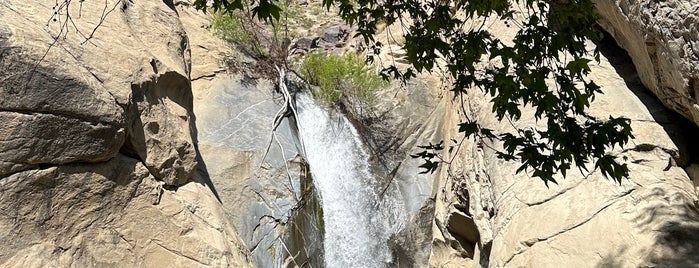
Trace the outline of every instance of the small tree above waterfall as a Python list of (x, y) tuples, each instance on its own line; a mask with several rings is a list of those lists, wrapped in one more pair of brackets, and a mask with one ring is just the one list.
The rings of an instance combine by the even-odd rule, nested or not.
[[(517, 171), (528, 172), (546, 182), (555, 182), (554, 174), (560, 173), (564, 176), (573, 167), (586, 172), (588, 163), (593, 163), (603, 174), (619, 182), (628, 175), (628, 168), (608, 153), (612, 148), (625, 145), (632, 137), (630, 120), (623, 118), (598, 119), (589, 115), (587, 109), (597, 93), (601, 93), (600, 87), (587, 78), (592, 58), (599, 60), (599, 50), (587, 51), (585, 42), (597, 42), (602, 34), (595, 29), (596, 17), (592, 0), (558, 0), (554, 1), (534, 0), (459, 0), (455, 1), (435, 0), (322, 0), (325, 7), (337, 6), (341, 17), (348, 23), (356, 26), (356, 36), (360, 36), (377, 56), (383, 45), (374, 38), (380, 25), (401, 24), (405, 40), (403, 47), (406, 53), (403, 57), (412, 67), (401, 71), (395, 66), (388, 66), (381, 73), (385, 76), (403, 80), (415, 77), (416, 73), (443, 71), (456, 98), (466, 94), (468, 89), (476, 88), (489, 95), (492, 103), (492, 111), (498, 120), (517, 121), (522, 118), (521, 108), (527, 106), (533, 108), (535, 120), (546, 125), (541, 128), (517, 128), (513, 122), (514, 132), (499, 133), (481, 126), (477, 121), (468, 118), (459, 125), (459, 131), (468, 137), (501, 141), (503, 149), (497, 153), (500, 158), (522, 163)], [(270, 21), (279, 19), (281, 9), (274, 2), (267, 0), (252, 0), (252, 14), (261, 20)], [(197, 8), (231, 11), (245, 8), (241, 0), (196, 0), (194, 4)], [(444, 149), (442, 144), (423, 146), (424, 151), (413, 156), (425, 159), (425, 172), (433, 172), (439, 164), (437, 151)], [(517, 30), (512, 40), (501, 40), (488, 29), (495, 20)]]

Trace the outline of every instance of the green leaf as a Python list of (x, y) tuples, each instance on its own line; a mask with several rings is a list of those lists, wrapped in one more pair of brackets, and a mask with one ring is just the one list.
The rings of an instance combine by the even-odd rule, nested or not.
[(282, 10), (280, 7), (273, 3), (268, 0), (259, 0), (258, 5), (252, 8), (252, 14), (259, 19), (265, 21), (273, 22), (274, 21), (278, 21), (280, 17), (280, 14)]
[(464, 133), (466, 137), (468, 137), (476, 133), (476, 131), (477, 133), (479, 128), (477, 123), (475, 122), (468, 122), (464, 123), (460, 123), (459, 126), (459, 130), (457, 131)]

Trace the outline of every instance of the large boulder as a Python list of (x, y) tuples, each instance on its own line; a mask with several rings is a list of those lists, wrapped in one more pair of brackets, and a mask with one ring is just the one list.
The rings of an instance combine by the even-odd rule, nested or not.
[(43, 164), (60, 164), (77, 161), (94, 162), (112, 158), (121, 149), (141, 159), (155, 177), (173, 185), (183, 184), (192, 176), (196, 165), (196, 156), (191, 134), (192, 97), (189, 81), (189, 45), (176, 13), (165, 3), (156, 1), (135, 4), (121, 1), (53, 4), (49, 2), (6, 1), (0, 10), (3, 18), (2, 27), (3, 52), (1, 74), (4, 80), (0, 93), (0, 109), (11, 125), (4, 129), (0, 175)]
[(205, 168), (197, 154), (190, 75), (190, 47), (187, 35), (172, 1), (12, 1), (0, 3), (0, 128), (0, 266), (9, 267), (161, 266), (176, 267), (219, 266), (245, 267), (251, 265), (251, 256), (226, 218), (219, 202), (208, 185)]
[(118, 154), (114, 159), (102, 163), (88, 164), (70, 164), (22, 171), (3, 178), (0, 187), (0, 225), (4, 229), (0, 234), (0, 264), (5, 267), (184, 267), (240, 267), (248, 265), (251, 258), (231, 227), (225, 220), (224, 213), (217, 200), (203, 183), (189, 183), (174, 191), (165, 190), (162, 185), (141, 162), (133, 158)]

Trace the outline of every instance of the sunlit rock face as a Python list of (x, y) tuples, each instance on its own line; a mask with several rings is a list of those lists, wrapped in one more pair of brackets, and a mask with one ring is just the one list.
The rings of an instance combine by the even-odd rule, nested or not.
[(205, 171), (198, 158), (196, 147), (190, 74), (190, 44), (173, 1), (116, 1), (3, 1), (0, 5), (0, 177), (0, 266), (7, 267), (158, 267), (249, 266), (252, 258), (227, 220), (220, 204), (206, 183)]
[[(522, 173), (516, 175), (517, 164), (496, 159), (494, 150), (501, 145), (485, 140), (466, 140), (461, 147), (443, 155), (452, 164), (443, 166), (434, 180), (434, 208), (424, 207), (433, 213), (433, 225), (411, 230), (410, 234), (429, 234), (433, 243), (426, 250), (429, 255), (429, 266), (436, 267), (558, 267), (563, 264), (574, 267), (696, 266), (699, 262), (694, 253), (697, 249), (697, 194), (688, 174), (695, 175), (692, 141), (696, 126), (676, 115), (671, 110), (681, 111), (663, 100), (664, 93), (655, 91), (646, 80), (660, 81), (657, 74), (648, 78), (632, 50), (627, 58), (623, 42), (610, 30), (613, 39), (603, 40), (601, 62), (593, 64), (591, 78), (604, 89), (604, 94), (598, 95), (589, 111), (593, 116), (603, 119), (611, 115), (631, 119), (635, 137), (625, 149), (616, 148), (612, 153), (630, 166), (630, 179), (618, 184), (605, 178), (590, 165), (590, 173), (569, 172), (567, 179), (557, 178), (559, 184), (546, 186), (539, 180)], [(472, 91), (462, 100), (447, 98), (418, 102), (438, 107), (431, 113), (440, 112), (410, 133), (436, 133), (449, 145), (452, 138), (460, 139), (457, 124), (469, 118), (478, 120), (487, 127), (503, 131), (514, 130), (508, 123), (499, 123), (492, 117), (489, 99), (478, 91)], [(668, 54), (663, 61), (682, 62), (673, 68), (684, 69), (684, 85), (676, 86), (689, 93), (692, 87), (687, 77), (695, 76), (696, 57), (685, 54), (674, 56)], [(435, 96), (441, 96), (439, 82), (399, 92), (408, 96), (433, 92)], [(400, 55), (400, 37), (382, 41), (393, 49), (382, 57), (389, 61), (392, 55)], [(515, 30), (495, 21), (490, 29), (504, 39)], [(684, 25), (684, 20), (665, 20), (667, 29), (692, 27), (696, 24)], [(525, 119), (514, 124), (521, 128), (538, 126), (534, 120)], [(381, 137), (382, 127), (367, 127), (368, 136)], [(397, 134), (397, 144), (410, 139), (411, 135)], [(391, 107), (394, 112), (401, 109), (399, 103)], [(688, 1), (684, 6), (695, 6), (696, 1)], [(597, 5), (600, 10), (612, 2)], [(422, 150), (414, 147), (407, 151), (418, 152)], [(603, 28), (608, 29), (603, 13)], [(672, 69), (664, 69), (660, 72), (677, 72)], [(682, 38), (692, 45), (692, 38)], [(391, 103), (390, 97), (380, 101)], [(644, 45), (642, 40), (634, 44)], [(621, 49), (615, 43), (623, 44)]]
[[(697, 196), (692, 183), (683, 168), (694, 160), (688, 142), (695, 135), (685, 130), (695, 128), (670, 111), (655, 97), (654, 92), (662, 101), (664, 93), (645, 89), (644, 67), (637, 72), (623, 49), (614, 46), (615, 40), (604, 40), (601, 61), (593, 65), (590, 77), (603, 88), (604, 94), (597, 96), (590, 109), (592, 115), (601, 119), (611, 116), (631, 118), (635, 137), (625, 149), (614, 149), (613, 154), (630, 166), (630, 179), (617, 184), (603, 177), (591, 166), (591, 173), (569, 173), (566, 179), (558, 178), (559, 184), (545, 187), (542, 182), (523, 173), (515, 174), (517, 163), (502, 162), (495, 157), (493, 149), (500, 146), (485, 140), (469, 140), (440, 180), (436, 204), (435, 234), (430, 263), (434, 266), (460, 267), (464, 265), (479, 265), (497, 267), (556, 267), (562, 264), (572, 267), (696, 266), (699, 262), (695, 254), (697, 241)], [(468, 116), (499, 130), (513, 130), (509, 123), (498, 123), (493, 120), (487, 98), (475, 92), (469, 95), (464, 111), (460, 102), (451, 103), (444, 118), (452, 118), (444, 125), (454, 127)], [(493, 31), (504, 36), (513, 30), (494, 22)], [(534, 120), (523, 120), (514, 124), (520, 128), (536, 126)], [(665, 60), (674, 61), (697, 62), (678, 56), (667, 56)], [(452, 128), (444, 138), (457, 136), (456, 129)], [(638, 61), (630, 51), (634, 64)]]
[[(518, 164), (497, 160), (494, 151), (501, 145), (485, 140), (461, 139), (456, 127), (468, 117), (496, 130), (511, 131), (513, 126), (494, 120), (488, 98), (476, 90), (454, 100), (441, 76), (424, 74), (402, 86), (396, 84), (379, 92), (377, 102), (367, 106), (348, 99), (335, 111), (304, 98), (298, 119), (287, 115), (278, 126), (274, 124), (278, 111), (286, 105), (278, 89), (274, 69), (259, 73), (255, 61), (211, 34), (209, 15), (194, 10), (186, 1), (75, 1), (69, 8), (73, 21), (67, 20), (61, 1), (0, 1), (0, 210), (0, 267), (263, 267), (292, 266), (420, 267), (689, 267), (698, 266), (699, 229), (695, 186), (699, 171), (692, 147), (693, 131), (666, 107), (698, 123), (697, 1), (597, 1), (602, 27), (612, 37), (603, 43), (601, 62), (593, 64), (591, 77), (605, 90), (590, 107), (593, 117), (623, 116), (631, 119), (635, 137), (627, 148), (612, 151), (630, 166), (630, 179), (618, 184), (604, 178), (590, 165), (590, 174), (570, 171), (568, 177), (548, 186), (524, 173), (515, 174)], [(421, 161), (409, 155), (422, 151), (419, 146), (454, 139), (462, 144), (443, 154), (450, 161), (432, 174), (419, 174)], [(338, 54), (356, 44), (345, 26), (333, 28), (338, 18), (319, 14), (313, 19), (336, 21), (321, 27), (324, 42), (336, 33), (342, 37), (324, 49)], [(401, 55), (401, 36), (376, 37), (388, 47), (380, 57), (387, 61)], [(514, 30), (494, 21), (492, 31), (506, 36)], [(521, 128), (537, 126), (537, 122), (525, 119), (515, 124)], [(291, 40), (299, 47), (303, 40)]]
[(655, 94), (665, 106), (699, 124), (699, 64), (699, 0), (643, 1), (635, 1), (623, 0), (618, 1), (602, 0), (596, 0), (597, 9), (601, 17), (599, 24), (614, 37), (617, 43), (629, 53), (643, 84)]

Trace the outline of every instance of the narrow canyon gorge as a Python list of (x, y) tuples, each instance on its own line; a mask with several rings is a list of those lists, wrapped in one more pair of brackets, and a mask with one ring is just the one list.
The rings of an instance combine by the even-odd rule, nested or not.
[[(503, 143), (475, 136), (464, 137), (458, 124), (471, 120), (500, 133), (543, 127), (532, 106), (522, 106), (519, 121), (497, 120), (490, 97), (474, 87), (458, 97), (446, 87), (450, 82), (442, 72), (422, 73), (407, 81), (378, 82), (369, 102), (357, 96), (341, 96), (334, 105), (322, 100), (301, 69), (288, 68), (316, 51), (339, 56), (366, 50), (360, 38), (335, 13), (316, 0), (289, 0), (286, 31), (296, 34), (273, 41), (282, 44), (277, 50), (251, 52), (225, 38), (216, 28), (217, 13), (197, 10), (194, 0), (141, 0), (69, 1), (0, 0), (0, 267), (566, 267), (699, 267), (699, 0), (594, 0), (598, 30), (605, 35), (599, 43), (587, 42), (587, 51), (600, 50), (600, 60), (589, 62), (589, 75), (602, 89), (588, 108), (589, 116), (602, 120), (611, 116), (629, 118), (634, 136), (624, 148), (609, 148), (609, 154), (628, 166), (630, 176), (619, 183), (604, 176), (592, 163), (588, 172), (571, 169), (566, 176), (555, 174), (557, 184), (545, 183), (526, 172), (517, 172), (520, 163), (503, 160), (496, 154)], [(402, 70), (407, 69), (401, 25), (378, 25), (376, 38), (385, 48), (373, 56)], [(445, 144), (439, 157), (445, 162), (431, 172), (423, 172), (424, 160), (414, 156), (431, 144)], [(485, 26), (502, 40), (513, 40), (517, 30), (505, 21), (486, 20)], [(277, 26), (248, 25), (243, 27), (270, 26), (260, 34), (261, 38), (277, 38)], [(286, 66), (270, 60), (281, 56)], [(514, 13), (515, 18), (525, 20), (526, 14)]]

